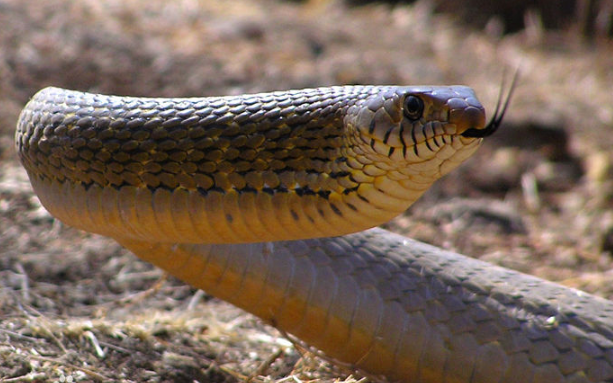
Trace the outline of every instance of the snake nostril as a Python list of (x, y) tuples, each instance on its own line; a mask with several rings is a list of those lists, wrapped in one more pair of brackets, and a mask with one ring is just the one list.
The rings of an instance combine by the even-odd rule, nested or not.
[(461, 134), (469, 130), (481, 130), (485, 125), (485, 112), (483, 108), (472, 106), (465, 106), (465, 107), (451, 111), (449, 120), (451, 124), (455, 124), (457, 128), (457, 134)]
[(476, 107), (469, 106), (464, 110), (463, 119), (462, 117), (463, 123), (459, 128), (457, 133), (461, 133), (469, 129), (482, 129), (485, 125), (485, 114), (484, 110)]

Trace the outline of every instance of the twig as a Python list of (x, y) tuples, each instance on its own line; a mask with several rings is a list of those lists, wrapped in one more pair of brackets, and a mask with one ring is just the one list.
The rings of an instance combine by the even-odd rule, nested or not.
[(22, 298), (25, 302), (30, 303), (29, 284), (28, 277), (26, 272), (22, 264), (18, 262), (19, 263), (16, 263), (15, 267), (17, 271), (20, 275), (21, 283), (21, 288)]
[(272, 364), (276, 360), (282, 355), (285, 350), (283, 348), (279, 348), (279, 349), (264, 360), (252, 374), (250, 374), (246, 381), (249, 383), (258, 376), (264, 375), (266, 371)]
[(101, 359), (103, 359), (106, 355), (105, 351), (100, 347), (100, 344), (97, 338), (94, 333), (88, 330), (83, 333), (83, 337), (84, 336), (88, 339), (89, 339), (93, 346), (97, 356)]
[[(28, 305), (26, 311), (26, 307), (20, 306), (20, 307), (25, 316), (31, 319), (44, 330), (45, 335), (49, 337), (62, 351), (64, 354), (68, 354), (68, 351), (59, 338), (57, 338), (53, 332), (45, 325), (43, 320), (48, 320), (45, 316), (33, 307)], [(34, 316), (29, 312), (30, 310), (38, 316)]]
[(156, 282), (153, 286), (144, 291), (134, 294), (128, 296), (123, 298), (118, 301), (121, 304), (129, 304), (127, 303), (134, 304), (140, 302), (157, 293), (161, 288), (164, 284), (168, 278), (168, 273), (164, 273)]
[(98, 341), (99, 344), (110, 349), (126, 354), (132, 354), (133, 352), (129, 350), (118, 346), (111, 343), (102, 341)]
[(32, 382), (40, 380), (44, 380), (47, 376), (47, 375), (43, 373), (39, 373), (32, 372), (16, 377), (8, 378), (4, 378), (0, 377), (0, 383), (5, 383), (26, 382)]
[(206, 294), (203, 290), (197, 290), (195, 294), (193, 295), (188, 304), (187, 309), (188, 311), (192, 311), (196, 306), (198, 303)]
[(25, 335), (15, 332), (9, 330), (3, 329), (0, 328), (0, 332), (1, 332), (5, 333), (11, 337), (18, 339), (30, 341), (36, 343), (40, 343), (41, 339)]
[(52, 363), (80, 371), (93, 378), (100, 380), (111, 380), (111, 378), (105, 376), (97, 372), (87, 368), (77, 366), (70, 363), (55, 359), (42, 356), (30, 355), (31, 358), (38, 360)]

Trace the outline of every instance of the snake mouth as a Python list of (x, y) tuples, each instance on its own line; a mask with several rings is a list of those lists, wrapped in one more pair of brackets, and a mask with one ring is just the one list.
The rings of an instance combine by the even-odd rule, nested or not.
[(519, 71), (516, 71), (511, 82), (510, 88), (506, 96), (504, 103), (502, 102), (505, 85), (504, 80), (501, 86), (495, 112), (488, 124), (483, 128), (471, 128), (464, 131), (461, 135), (465, 137), (476, 138), (482, 138), (490, 136), (496, 132), (500, 126), (503, 120), (505, 114), (508, 109), (514, 90), (515, 90)]

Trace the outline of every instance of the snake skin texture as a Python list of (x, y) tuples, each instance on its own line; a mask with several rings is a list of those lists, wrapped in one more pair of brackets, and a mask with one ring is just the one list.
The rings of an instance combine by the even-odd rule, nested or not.
[(42, 203), (55, 217), (77, 228), (110, 236), (139, 256), (183, 280), (256, 315), (323, 352), (332, 359), (381, 380), (409, 382), (613, 382), (613, 302), (416, 242), (380, 229), (366, 229), (389, 220), (409, 207), (433, 182), (468, 158), (481, 142), (479, 130), (487, 130), (484, 111), (470, 87), (428, 87), (361, 86), (324, 88), (226, 97), (175, 99), (153, 99), (106, 96), (49, 88), (37, 93), (21, 113), (16, 135), (17, 150)]

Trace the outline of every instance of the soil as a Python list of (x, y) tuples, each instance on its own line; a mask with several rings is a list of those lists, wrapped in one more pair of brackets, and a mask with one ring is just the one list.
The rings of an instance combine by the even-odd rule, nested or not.
[(612, 299), (613, 291), (613, 130), (613, 43), (608, 38), (586, 38), (574, 28), (547, 31), (534, 22), (512, 34), (503, 35), (489, 23), (484, 29), (461, 24), (450, 14), (434, 13), (428, 2), (359, 5), (329, 0), (298, 2), (225, 0), (136, 1), (0, 0), (0, 311), (0, 382), (74, 382), (78, 381), (161, 382), (218, 382), (355, 381), (363, 378), (326, 362), (251, 316), (186, 285), (133, 256), (110, 239), (73, 230), (51, 217), (37, 201), (13, 147), (14, 126), (21, 108), (38, 89), (49, 85), (114, 94), (152, 96), (207, 96), (345, 84), (465, 84), (473, 87), (490, 113), (494, 109), (503, 78), (519, 68), (521, 77), (510, 110), (500, 131), (458, 170), (445, 177), (406, 213), (388, 224), (387, 228), (433, 244)]

